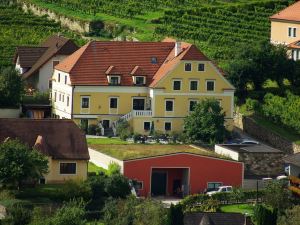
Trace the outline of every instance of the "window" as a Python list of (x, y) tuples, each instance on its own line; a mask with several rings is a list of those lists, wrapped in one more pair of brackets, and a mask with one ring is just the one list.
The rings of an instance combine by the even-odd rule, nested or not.
[(60, 163), (60, 174), (76, 174), (76, 163)]
[(57, 97), (57, 92), (55, 92), (54, 95), (54, 100), (56, 103)]
[(81, 119), (80, 122), (80, 126), (83, 131), (87, 132), (88, 126), (88, 119)]
[(60, 82), (60, 73), (58, 73), (58, 82)]
[(295, 61), (299, 59), (300, 59), (300, 54), (299, 50), (292, 50), (292, 57), (294, 61), (295, 59)]
[(119, 76), (111, 76), (110, 79), (110, 85), (119, 85), (120, 82), (118, 81), (120, 80)]
[(171, 122), (165, 122), (165, 131), (171, 131)]
[(62, 102), (64, 102), (64, 93), (62, 96)]
[(133, 180), (133, 185), (136, 191), (137, 190), (142, 190), (143, 188), (143, 181), (141, 181)]
[(81, 108), (89, 108), (89, 97), (82, 97), (81, 102)]
[(144, 122), (144, 129), (145, 131), (149, 131), (151, 126), (151, 123), (149, 122)]
[(67, 76), (65, 76), (65, 82), (63, 83), (67, 84)]
[(185, 63), (185, 71), (192, 71), (192, 67), (191, 63)]
[(157, 57), (151, 57), (151, 63), (153, 64), (157, 64), (158, 62), (157, 61)]
[(201, 63), (199, 63), (198, 66), (198, 71), (205, 71), (205, 64)]
[(135, 84), (138, 85), (144, 85), (145, 83), (145, 77), (141, 76), (137, 76), (136, 78), (135, 76)]
[(59, 64), (60, 61), (53, 61), (53, 70), (55, 66)]
[(110, 108), (116, 108), (114, 109), (118, 108), (118, 99), (116, 98), (110, 98)]
[(173, 110), (173, 100), (166, 100), (165, 105), (165, 110), (168, 112), (172, 112)]
[(198, 81), (194, 80), (190, 81), (190, 90), (194, 91), (197, 90), (198, 90)]
[(211, 80), (207, 80), (209, 81), (206, 81), (206, 90), (209, 91), (214, 91), (215, 89), (215, 81)]
[(173, 90), (181, 90), (181, 81), (179, 80), (174, 80), (173, 83)]
[(59, 94), (59, 101), (61, 101), (61, 94)]
[(291, 37), (296, 37), (297, 35), (296, 34), (296, 30), (297, 32), (296, 28), (290, 27), (288, 29), (288, 36)]
[(48, 80), (48, 88), (51, 89), (52, 89), (52, 80), (50, 80), (52, 79)]
[(222, 186), (222, 183), (220, 182), (208, 182), (207, 188), (207, 192), (208, 191), (216, 190), (219, 186)]
[(69, 106), (69, 96), (67, 96), (67, 106)]
[(189, 110), (190, 112), (194, 111), (195, 106), (197, 105), (197, 101), (195, 100), (190, 100), (189, 105)]

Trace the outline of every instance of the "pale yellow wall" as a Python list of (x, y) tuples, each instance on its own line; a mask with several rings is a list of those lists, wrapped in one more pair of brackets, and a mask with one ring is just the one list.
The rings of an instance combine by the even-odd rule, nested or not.
[[(277, 44), (289, 44), (296, 41), (300, 39), (300, 24), (295, 22), (273, 21), (271, 21), (271, 42)], [(289, 37), (288, 34), (288, 28), (290, 27), (294, 27), (297, 29), (296, 33), (296, 37)]]
[[(84, 113), (93, 114), (117, 114), (121, 115), (129, 113), (132, 109), (132, 101), (133, 97), (147, 97), (147, 94), (143, 93), (139, 94), (133, 93), (100, 93), (86, 92), (82, 93), (78, 92), (74, 92), (74, 101), (73, 114), (80, 114)], [(109, 101), (110, 97), (118, 97), (118, 110), (116, 110), (110, 111), (109, 106)], [(90, 108), (88, 109), (81, 109), (81, 96), (90, 96)]]
[[(86, 160), (54, 160), (50, 158), (48, 158), (49, 173), (48, 174), (44, 176), (46, 180), (46, 183), (61, 183), (68, 180), (85, 180), (87, 179), (88, 167), (88, 161)], [(61, 175), (60, 172), (60, 162), (75, 162), (77, 163), (76, 170), (76, 174), (74, 175)]]

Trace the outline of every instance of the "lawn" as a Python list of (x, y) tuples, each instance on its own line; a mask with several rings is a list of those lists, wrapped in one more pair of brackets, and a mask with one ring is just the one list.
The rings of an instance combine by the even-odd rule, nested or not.
[(245, 214), (246, 213), (251, 216), (253, 216), (254, 212), (254, 208), (255, 206), (251, 204), (237, 204), (233, 205), (227, 205), (221, 206), (221, 211), (227, 213), (232, 212)]
[(119, 139), (112, 139), (106, 138), (108, 139), (88, 139), (88, 143), (89, 147), (98, 151), (116, 158), (122, 160), (138, 158), (152, 156), (168, 154), (180, 152), (186, 152), (193, 153), (201, 155), (216, 157), (223, 157), (205, 149), (198, 149), (188, 146), (190, 145), (170, 144), (131, 144), (127, 142), (122, 141)]
[(99, 172), (107, 173), (106, 172), (108, 171), (104, 169), (105, 168), (99, 167), (93, 163), (91, 162), (89, 162), (88, 167), (88, 172), (96, 172), (94, 173), (99, 174)]

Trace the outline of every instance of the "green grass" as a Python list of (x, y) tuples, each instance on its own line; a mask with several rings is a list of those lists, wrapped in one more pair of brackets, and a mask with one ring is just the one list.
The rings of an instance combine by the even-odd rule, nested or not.
[(109, 144), (118, 145), (122, 145), (131, 144), (126, 141), (124, 141), (118, 138), (88, 138), (87, 141), (88, 145), (111, 145)]
[(89, 147), (103, 153), (111, 156), (118, 159), (123, 160), (152, 156), (168, 154), (180, 152), (185, 152), (192, 153), (196, 154), (221, 158), (226, 158), (215, 153), (205, 149), (197, 149), (193, 148), (188, 145), (176, 145), (168, 144), (170, 145), (160, 144), (104, 144), (89, 144)]
[(236, 204), (234, 205), (227, 205), (221, 206), (221, 212), (229, 213), (231, 212), (236, 213), (240, 213), (244, 214), (246, 213), (251, 216), (253, 216), (254, 212), (254, 205), (250, 204)]
[(287, 139), (288, 140), (293, 142), (297, 144), (300, 144), (300, 135), (297, 134), (297, 132), (291, 129), (289, 129), (281, 125), (276, 124), (269, 120), (263, 117), (254, 116), (253, 119), (261, 126)]
[(107, 170), (101, 167), (99, 167), (93, 163), (91, 162), (89, 162), (88, 165), (88, 172), (96, 172), (94, 173), (99, 174), (99, 172), (107, 173)]

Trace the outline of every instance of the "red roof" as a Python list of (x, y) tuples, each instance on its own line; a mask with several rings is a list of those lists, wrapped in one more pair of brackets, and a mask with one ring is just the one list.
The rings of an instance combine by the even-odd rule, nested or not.
[(288, 45), (288, 48), (293, 49), (300, 49), (300, 40), (296, 40), (298, 41), (293, 42)]
[(167, 39), (162, 42), (113, 42), (93, 41), (84, 46), (56, 66), (55, 69), (69, 73), (72, 85), (108, 85), (107, 76), (116, 74), (121, 76), (121, 85), (125, 86), (129, 86), (133, 85), (132, 75), (138, 76), (139, 75), (146, 76), (146, 85), (152, 86), (167, 73), (166, 72), (181, 60), (195, 60), (206, 61), (210, 60), (195, 46), (187, 43), (181, 43), (182, 51), (176, 58), (174, 51), (175, 41), (171, 39)]
[(271, 19), (294, 21), (300, 21), (300, 1), (298, 1), (293, 4), (289, 6), (281, 11), (271, 16), (270, 19), (273, 20)]

